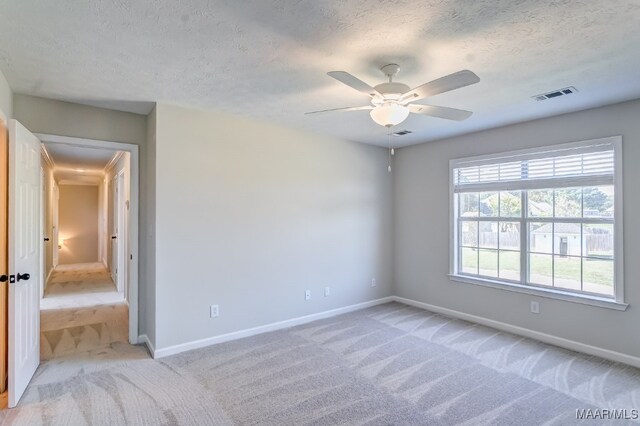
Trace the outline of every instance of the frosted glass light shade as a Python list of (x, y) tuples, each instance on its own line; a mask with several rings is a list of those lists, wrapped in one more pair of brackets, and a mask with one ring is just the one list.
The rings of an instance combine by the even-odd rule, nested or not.
[(374, 108), (374, 109), (370, 111), (371, 118), (378, 124), (387, 127), (394, 126), (404, 121), (408, 116), (410, 112), (408, 108), (404, 106), (395, 103), (387, 102)]

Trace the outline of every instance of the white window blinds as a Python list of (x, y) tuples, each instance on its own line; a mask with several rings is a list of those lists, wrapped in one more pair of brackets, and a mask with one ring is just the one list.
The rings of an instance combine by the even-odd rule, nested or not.
[(473, 192), (487, 190), (519, 190), (594, 185), (608, 185), (614, 182), (614, 144), (606, 139), (578, 144), (569, 144), (549, 149), (541, 149), (521, 151), (503, 155), (456, 160), (452, 164), (454, 192)]

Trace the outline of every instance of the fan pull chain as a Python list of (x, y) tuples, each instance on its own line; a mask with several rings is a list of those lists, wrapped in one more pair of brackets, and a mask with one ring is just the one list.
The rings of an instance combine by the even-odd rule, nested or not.
[(391, 132), (389, 132), (388, 135), (388, 149), (389, 147), (388, 156), (388, 171), (390, 174), (392, 170), (391, 163), (391, 156), (393, 155), (391, 145)]

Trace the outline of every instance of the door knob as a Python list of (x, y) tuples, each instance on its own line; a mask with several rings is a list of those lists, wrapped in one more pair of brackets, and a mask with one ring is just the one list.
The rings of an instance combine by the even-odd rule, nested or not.
[(6, 275), (0, 275), (0, 282), (4, 283), (4, 282), (8, 281), (9, 277)]
[(118, 237), (116, 236), (111, 236), (111, 239), (115, 239)]
[(20, 282), (21, 280), (28, 281), (30, 278), (30, 274), (27, 273), (23, 274), (18, 273), (17, 276), (17, 282)]
[(44, 239), (45, 243), (46, 242), (50, 241), (50, 238), (46, 237)]

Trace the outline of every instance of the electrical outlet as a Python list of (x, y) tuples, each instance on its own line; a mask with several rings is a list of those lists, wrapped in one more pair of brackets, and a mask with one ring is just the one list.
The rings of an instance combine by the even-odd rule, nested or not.
[(539, 302), (537, 301), (531, 301), (530, 304), (530, 312), (535, 314), (539, 314), (540, 313), (540, 309)]
[(377, 283), (375, 278), (372, 278), (371, 283), (371, 287), (376, 287)]
[(311, 298), (311, 292), (310, 290), (306, 290), (305, 293), (305, 300), (310, 300)]
[(324, 297), (326, 297), (330, 296), (330, 287), (325, 287), (324, 292)]
[(217, 305), (211, 305), (210, 308), (210, 316), (211, 318), (215, 318), (219, 316), (219, 305), (215, 304)]

